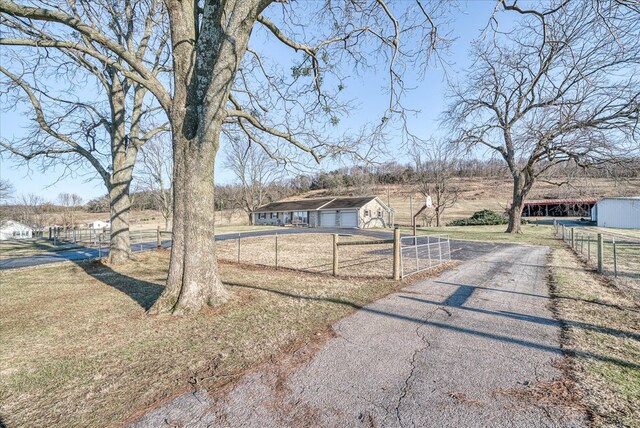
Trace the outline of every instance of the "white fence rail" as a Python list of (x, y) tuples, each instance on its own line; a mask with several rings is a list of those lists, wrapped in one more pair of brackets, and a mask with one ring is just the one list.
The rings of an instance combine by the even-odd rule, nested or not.
[(451, 260), (450, 245), (450, 241), (448, 236), (440, 235), (423, 235), (419, 236), (401, 237), (400, 261), (401, 278), (438, 266)]

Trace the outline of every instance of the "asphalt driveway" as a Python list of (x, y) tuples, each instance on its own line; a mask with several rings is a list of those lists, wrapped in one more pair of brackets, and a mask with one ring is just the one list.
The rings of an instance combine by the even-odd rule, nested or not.
[[(69, 261), (79, 261), (108, 256), (108, 248), (101, 249), (85, 247), (75, 249), (45, 253), (35, 256), (0, 258), (0, 270), (34, 266)], [(306, 228), (282, 228), (270, 230), (216, 235), (215, 240), (220, 241), (240, 238), (245, 238), (274, 235), (309, 233), (328, 233), (351, 234), (366, 236), (382, 239), (392, 239), (392, 231), (357, 229)], [(504, 244), (498, 244), (453, 240), (451, 244), (452, 258), (459, 260), (471, 260), (481, 253), (495, 248), (499, 245), (504, 246)], [(132, 244), (132, 251), (137, 252), (152, 250), (156, 248), (156, 241)], [(171, 240), (164, 240), (161, 245), (165, 248), (171, 247)]]
[(553, 364), (561, 358), (559, 340), (560, 330), (548, 307), (549, 297), (545, 277), (548, 248), (511, 245), (481, 247), (474, 250), (473, 245), (456, 253), (476, 254), (473, 258), (433, 279), (421, 281), (371, 304), (333, 325), (335, 337), (316, 348), (301, 349), (283, 360), (266, 365), (241, 379), (232, 389), (223, 392), (201, 391), (183, 395), (151, 412), (132, 425), (136, 427), (186, 426), (253, 427), (556, 427), (588, 426), (584, 415), (551, 399), (540, 398), (563, 374)]

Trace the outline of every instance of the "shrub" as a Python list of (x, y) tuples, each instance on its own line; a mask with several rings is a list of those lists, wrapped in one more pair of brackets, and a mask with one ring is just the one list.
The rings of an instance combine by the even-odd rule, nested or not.
[(470, 218), (466, 219), (457, 219), (447, 224), (450, 226), (459, 226), (482, 225), (499, 225), (508, 223), (508, 218), (494, 212), (490, 210), (480, 210), (482, 211), (475, 212)]

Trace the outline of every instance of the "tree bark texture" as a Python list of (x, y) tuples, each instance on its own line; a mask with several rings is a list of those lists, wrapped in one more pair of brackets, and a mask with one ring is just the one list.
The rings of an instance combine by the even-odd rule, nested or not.
[(164, 313), (183, 314), (197, 311), (205, 305), (214, 305), (224, 302), (229, 294), (220, 279), (216, 260), (214, 234), (214, 165), (223, 123), (226, 117), (226, 106), (236, 72), (246, 51), (251, 30), (262, 7), (258, 1), (237, 0), (220, 4), (206, 1), (199, 29), (194, 17), (193, 2), (167, 1), (171, 24), (173, 49), (175, 89), (173, 107), (170, 118), (173, 135), (174, 177), (173, 188), (174, 204), (173, 227), (173, 243), (167, 284), (164, 292), (148, 312), (152, 314)]

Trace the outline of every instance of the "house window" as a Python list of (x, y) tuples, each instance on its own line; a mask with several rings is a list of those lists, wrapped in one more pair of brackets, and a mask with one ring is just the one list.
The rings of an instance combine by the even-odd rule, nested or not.
[(377, 217), (380, 218), (384, 217), (383, 216), (382, 210), (380, 209), (378, 209), (377, 213)]
[(258, 219), (266, 219), (266, 213), (258, 213)]
[(364, 210), (364, 216), (366, 217), (370, 217), (370, 210), (366, 209), (368, 210)]

